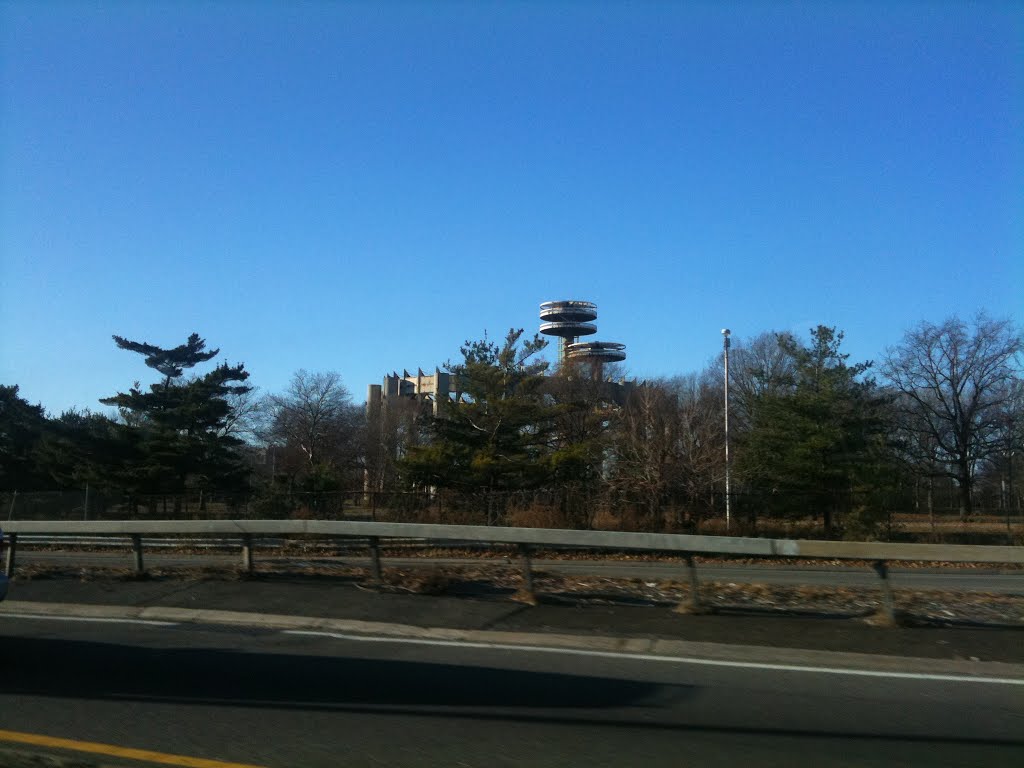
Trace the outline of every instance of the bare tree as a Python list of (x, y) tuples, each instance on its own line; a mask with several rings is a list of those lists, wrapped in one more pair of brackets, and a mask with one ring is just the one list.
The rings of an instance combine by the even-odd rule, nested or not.
[(998, 486), (996, 493), (999, 508), (1008, 515), (1015, 507), (1019, 513), (1021, 502), (1015, 476), (1019, 470), (1015, 459), (1024, 448), (1024, 380), (1018, 378), (1009, 386), (1006, 400), (1002, 406), (996, 420), (995, 439), (996, 447), (988, 461), (988, 475)]
[(691, 519), (702, 517), (703, 512), (712, 508), (715, 483), (721, 476), (724, 459), (722, 429), (722, 392), (714, 373), (706, 373), (663, 381), (647, 382), (633, 391), (624, 407), (615, 414), (615, 428), (612, 440), (612, 488), (643, 509), (642, 526), (649, 528), (661, 528), (665, 523), (663, 508), (668, 505), (674, 516), (670, 522), (677, 527), (683, 523), (683, 508)]
[(973, 510), (972, 490), (977, 466), (1001, 449), (999, 436), (1002, 415), (1021, 372), (1021, 354), (1024, 349), (1024, 339), (1009, 320), (993, 320), (979, 313), (971, 324), (954, 316), (939, 325), (925, 322), (906, 334), (901, 344), (888, 350), (881, 371), (891, 386), (900, 394), (912, 418), (904, 419), (904, 429), (919, 432), (922, 444), (938, 447), (938, 459), (958, 485), (961, 517), (965, 519)]
[(393, 491), (399, 488), (399, 462), (407, 453), (410, 447), (421, 443), (420, 419), (430, 413), (430, 403), (407, 397), (396, 397), (384, 402), (368, 403), (366, 410), (366, 428), (364, 434), (364, 491)]
[[(794, 359), (786, 343), (793, 340), (790, 334), (765, 331), (749, 341), (735, 341), (731, 352), (730, 383), (738, 428), (748, 427), (758, 398), (767, 395), (779, 395), (791, 389), (794, 384)], [(720, 377), (722, 366), (716, 362)]]
[(549, 377), (544, 384), (545, 395), (555, 403), (554, 427), (550, 432), (547, 458), (551, 463), (553, 484), (565, 525), (577, 528), (591, 528), (601, 507), (606, 489), (605, 466), (617, 411), (615, 385), (592, 375), (586, 364), (563, 370), (563, 375)]
[(675, 421), (677, 406), (675, 395), (662, 382), (650, 382), (632, 392), (625, 406), (617, 415), (616, 437), (613, 446), (614, 456), (611, 483), (613, 487), (643, 509), (642, 527), (658, 529), (663, 526), (661, 507), (668, 495), (675, 475)]
[(691, 517), (698, 520), (714, 510), (714, 495), (719, 483), (723, 482), (725, 466), (723, 420), (723, 389), (718, 369), (708, 368), (699, 374), (674, 379), (668, 384), (676, 394), (676, 467), (679, 475), (677, 482), (685, 491)]
[(937, 536), (935, 512), (936, 479), (949, 477), (945, 460), (946, 454), (939, 445), (912, 400), (905, 395), (899, 395), (888, 404), (888, 422), (892, 430), (893, 443), (898, 457), (902, 459), (914, 478), (914, 507), (920, 512), (922, 483), (924, 492), (924, 509), (927, 513), (933, 537)]
[(298, 464), (300, 460), (303, 466), (287, 467), (295, 474), (318, 474), (325, 470), (337, 470), (353, 466), (358, 450), (359, 412), (352, 404), (349, 393), (337, 372), (321, 372), (311, 373), (300, 369), (294, 374), (286, 392), (268, 396), (264, 401), (267, 414), (266, 434), (269, 444), (282, 447), (284, 463)]
[(260, 428), (261, 424), (263, 407), (263, 400), (256, 389), (252, 388), (244, 392), (230, 394), (224, 398), (230, 407), (230, 411), (218, 433), (222, 436), (230, 436), (249, 443), (259, 442), (261, 438)]

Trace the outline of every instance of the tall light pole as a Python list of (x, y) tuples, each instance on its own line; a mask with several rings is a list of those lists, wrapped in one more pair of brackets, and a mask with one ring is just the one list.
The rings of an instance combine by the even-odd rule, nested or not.
[(731, 527), (730, 468), (729, 443), (729, 366), (730, 330), (726, 328), (721, 330), (723, 337), (724, 375), (724, 427), (725, 449), (725, 499), (726, 529), (728, 534)]

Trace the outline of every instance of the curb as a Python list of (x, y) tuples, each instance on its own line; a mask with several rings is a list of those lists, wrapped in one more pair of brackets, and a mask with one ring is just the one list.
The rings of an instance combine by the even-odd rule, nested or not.
[(543, 649), (605, 653), (625, 656), (638, 655), (740, 664), (770, 664), (812, 669), (826, 667), (838, 670), (969, 676), (979, 678), (1024, 679), (1024, 664), (1000, 662), (939, 659), (675, 640), (583, 635), (457, 629), (343, 619), (202, 609), (93, 605), (49, 602), (5, 601), (0, 608), (0, 617), (25, 615), (77, 619), (115, 619), (192, 624), (206, 624), (334, 633), (395, 640), (452, 642)]

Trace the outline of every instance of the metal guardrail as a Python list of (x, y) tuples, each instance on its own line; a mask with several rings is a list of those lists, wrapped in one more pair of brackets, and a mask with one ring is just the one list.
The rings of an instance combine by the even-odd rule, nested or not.
[(693, 557), (699, 554), (818, 559), (853, 559), (870, 561), (882, 584), (883, 612), (891, 621), (895, 618), (887, 563), (893, 561), (1024, 564), (1024, 547), (819, 541), (695, 535), (421, 524), (349, 521), (283, 520), (154, 520), (145, 521), (8, 521), (2, 524), (8, 539), (4, 572), (13, 576), (19, 535), (127, 537), (131, 544), (136, 572), (144, 572), (142, 535), (230, 536), (241, 543), (243, 570), (252, 571), (256, 537), (314, 535), (320, 537), (358, 538), (368, 541), (373, 578), (381, 580), (380, 539), (395, 539), (516, 545), (523, 564), (524, 591), (533, 594), (531, 551), (539, 546), (617, 551), (649, 551), (677, 553), (684, 561), (690, 582), (690, 609), (699, 610), (698, 580)]
[[(16, 537), (20, 546), (64, 546), (94, 548), (114, 548), (130, 546), (132, 542), (130, 536), (108, 535), (38, 534), (21, 534)], [(242, 540), (240, 536), (226, 537), (212, 537), (189, 537), (159, 538), (155, 537), (143, 538), (143, 546), (147, 549), (197, 548), (208, 549), (232, 549), (241, 546)], [(261, 540), (261, 548), (280, 545), (283, 540), (279, 538), (270, 539)]]

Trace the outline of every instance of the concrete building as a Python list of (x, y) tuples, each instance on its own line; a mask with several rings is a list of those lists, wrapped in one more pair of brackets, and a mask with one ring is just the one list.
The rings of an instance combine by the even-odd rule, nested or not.
[(367, 406), (368, 410), (378, 406), (386, 407), (389, 401), (405, 398), (430, 404), (433, 415), (438, 415), (441, 402), (445, 400), (461, 401), (463, 393), (459, 390), (457, 377), (447, 372), (441, 372), (436, 366), (433, 374), (427, 374), (417, 368), (417, 375), (412, 375), (406, 369), (401, 376), (396, 372), (385, 376), (381, 385), (369, 384), (367, 392)]

